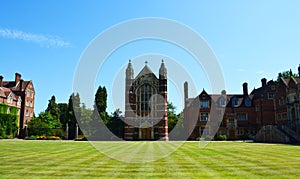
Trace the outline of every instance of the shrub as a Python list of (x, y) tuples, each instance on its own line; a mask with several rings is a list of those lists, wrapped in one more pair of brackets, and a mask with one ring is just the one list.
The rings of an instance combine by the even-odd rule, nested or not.
[(213, 139), (217, 140), (215, 141), (223, 141), (227, 140), (227, 136), (225, 135), (219, 135)]

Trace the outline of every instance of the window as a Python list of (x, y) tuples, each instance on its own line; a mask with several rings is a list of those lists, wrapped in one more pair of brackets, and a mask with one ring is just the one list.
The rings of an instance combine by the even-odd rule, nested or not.
[(22, 102), (21, 98), (19, 98), (17, 104), (19, 106), (21, 106), (21, 102)]
[(200, 116), (200, 121), (208, 121), (208, 113), (201, 113)]
[(232, 100), (232, 106), (237, 107), (238, 105), (238, 100), (235, 96)]
[(274, 99), (275, 98), (275, 94), (273, 93), (268, 93), (268, 99)]
[(247, 120), (247, 116), (246, 113), (238, 113), (236, 117), (238, 121), (239, 120)]
[(280, 106), (285, 105), (286, 101), (285, 103), (285, 99), (281, 99), (280, 98), (279, 103)]
[(275, 85), (272, 85), (271, 87), (271, 91), (272, 89), (273, 91), (277, 89), (276, 88)]
[(30, 112), (30, 117), (33, 117), (33, 112)]
[(29, 116), (29, 112), (30, 111), (26, 110), (26, 114), (24, 115)]
[(27, 92), (27, 97), (30, 97), (32, 95), (30, 93), (32, 92), (29, 90)]
[(281, 120), (281, 114), (277, 114), (277, 120)]
[(7, 103), (12, 103), (13, 101), (12, 97), (10, 95), (7, 99)]
[(282, 116), (282, 120), (286, 120), (287, 118), (287, 113), (283, 113)]
[(252, 102), (251, 102), (250, 98), (247, 97), (245, 100), (245, 106), (247, 107), (251, 107), (252, 106)]
[(34, 98), (34, 92), (31, 93), (31, 98)]
[(209, 101), (205, 100), (205, 101), (200, 100), (200, 108), (209, 108)]
[(29, 103), (31, 108), (33, 105), (32, 101), (29, 101), (31, 102)]
[(231, 126), (235, 126), (235, 122), (234, 118), (229, 118), (228, 121), (228, 125)]
[(154, 104), (150, 101), (151, 96), (155, 93), (155, 92), (153, 87), (147, 84), (145, 84), (139, 88), (137, 92), (138, 96), (138, 103), (137, 109), (140, 116), (145, 116), (149, 114), (147, 113), (150, 113), (153, 106), (150, 106)]
[(221, 97), (219, 100), (219, 106), (221, 107), (225, 107), (226, 105), (226, 101), (224, 97)]

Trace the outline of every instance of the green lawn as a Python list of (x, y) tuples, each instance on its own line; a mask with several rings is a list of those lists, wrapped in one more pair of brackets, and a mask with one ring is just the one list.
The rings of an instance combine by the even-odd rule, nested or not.
[[(300, 146), (273, 144), (247, 143), (231, 142), (214, 142), (210, 143), (204, 148), (199, 147), (199, 142), (188, 142), (176, 149), (178, 143), (170, 142), (132, 142), (128, 143), (122, 142), (97, 142), (93, 145), (87, 142), (45, 141), (0, 140), (0, 178), (56, 178), (149, 178), (216, 178), (300, 178)], [(97, 149), (105, 150), (105, 154), (99, 152)], [(118, 158), (124, 154), (128, 157), (122, 158)], [(174, 152), (164, 152), (163, 150), (176, 151)], [(140, 162), (152, 160), (156, 160), (151, 162)]]

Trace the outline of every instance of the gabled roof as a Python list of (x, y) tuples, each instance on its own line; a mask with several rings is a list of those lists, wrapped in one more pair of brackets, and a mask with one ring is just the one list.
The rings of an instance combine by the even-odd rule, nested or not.
[[(14, 91), (17, 90), (21, 89), (20, 88), (20, 83), (19, 81), (16, 85), (15, 81), (3, 81), (3, 87), (9, 88)], [(31, 81), (23, 81), (22, 84), (22, 90), (25, 90), (30, 82)]]
[(150, 68), (146, 65), (144, 67), (137, 76), (136, 79), (147, 74), (154, 74)]

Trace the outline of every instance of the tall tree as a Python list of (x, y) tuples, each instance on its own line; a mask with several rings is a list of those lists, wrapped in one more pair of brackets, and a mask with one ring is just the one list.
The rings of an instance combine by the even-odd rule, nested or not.
[(67, 123), (68, 123), (69, 119), (68, 110), (68, 104), (66, 103), (58, 103), (58, 107), (60, 112), (60, 121), (62, 124), (63, 128), (65, 128)]
[(60, 111), (56, 102), (56, 99), (54, 95), (53, 95), (49, 101), (48, 106), (46, 110), (46, 112), (49, 112), (52, 116), (54, 119), (55, 120), (59, 120), (60, 116)]
[(96, 106), (98, 110), (99, 113), (106, 112), (107, 104), (107, 92), (105, 86), (101, 87), (102, 86), (99, 86), (97, 91), (95, 95), (95, 100)]
[(73, 139), (77, 136), (75, 136), (76, 130), (77, 122), (76, 118), (80, 118), (81, 114), (80, 103), (80, 97), (78, 93), (76, 94), (73, 93), (70, 97), (69, 99), (68, 108), (68, 121), (67, 121), (69, 128), (69, 139)]
[(95, 105), (102, 120), (103, 120), (104, 124), (108, 124), (109, 122), (109, 117), (106, 111), (107, 105), (107, 92), (105, 87), (99, 86), (97, 91), (95, 95)]

